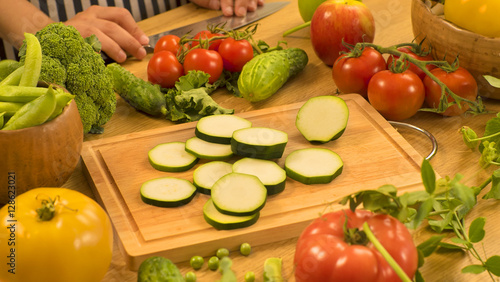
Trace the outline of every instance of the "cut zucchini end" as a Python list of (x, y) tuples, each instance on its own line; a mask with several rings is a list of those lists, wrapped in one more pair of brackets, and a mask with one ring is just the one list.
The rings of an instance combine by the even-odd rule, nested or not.
[(195, 136), (203, 140), (214, 143), (226, 144), (230, 144), (230, 142), (233, 132), (239, 129), (251, 127), (253, 122), (238, 116), (232, 115), (210, 115), (202, 118), (198, 121), (195, 130)]
[(311, 98), (302, 105), (297, 114), (295, 123), (297, 128), (304, 138), (310, 142), (326, 143), (339, 138), (342, 136), (346, 129), (349, 116), (349, 110), (347, 104), (342, 98), (335, 96), (319, 96)]
[(195, 197), (197, 189), (192, 183), (187, 180), (173, 177), (164, 177), (147, 181), (141, 186), (140, 195), (143, 202), (150, 205), (161, 207), (179, 207), (187, 204)]
[(252, 127), (235, 131), (231, 140), (231, 148), (233, 153), (238, 156), (262, 159), (272, 159), (281, 158), (284, 152), (288, 139), (287, 133), (279, 130), (263, 127)]
[(209, 224), (215, 228), (219, 230), (229, 230), (248, 227), (256, 223), (259, 218), (260, 214), (259, 212), (246, 216), (234, 216), (221, 213), (217, 210), (213, 203), (212, 199), (208, 199), (203, 208), (203, 212), (205, 221)]
[(185, 150), (189, 153), (193, 155), (198, 158), (203, 159), (215, 161), (220, 161), (229, 159), (233, 154), (231, 147), (231, 145), (227, 144), (222, 144), (209, 142), (204, 140), (197, 137), (192, 137), (185, 142)]
[(289, 177), (304, 184), (325, 184), (330, 182), (341, 174), (343, 170), (343, 162), (339, 155), (329, 149), (323, 148), (307, 148), (305, 149), (298, 149), (289, 154), (285, 160), (285, 171)]
[(220, 161), (213, 161), (204, 164), (195, 169), (193, 173), (193, 183), (197, 188), (199, 192), (204, 194), (211, 195), (211, 189), (215, 182), (223, 176), (227, 174), (232, 172), (232, 164), (226, 162)]
[(286, 174), (285, 170), (280, 167), (276, 162), (269, 160), (258, 159), (250, 158), (242, 158), (234, 163), (232, 166), (233, 173), (234, 172), (244, 173), (252, 175), (257, 176), (267, 189), (267, 194), (272, 195), (277, 194), (281, 192), (285, 189), (286, 179)]
[(160, 144), (156, 146), (148, 152), (148, 159), (153, 168), (160, 171), (169, 172), (179, 172), (186, 171), (190, 169), (198, 163), (199, 159), (195, 156), (185, 151), (185, 142), (172, 142)]

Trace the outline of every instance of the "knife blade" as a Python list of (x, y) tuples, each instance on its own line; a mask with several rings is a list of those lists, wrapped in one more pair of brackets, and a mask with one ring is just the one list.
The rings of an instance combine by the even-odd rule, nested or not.
[(232, 16), (230, 17), (222, 15), (177, 28), (156, 34), (149, 37), (150, 41), (149, 46), (152, 50), (161, 37), (168, 34), (172, 34), (181, 37), (188, 33), (192, 33), (193, 37), (197, 32), (207, 29), (208, 25), (216, 25), (225, 23), (224, 28), (228, 30), (233, 30), (248, 25), (272, 14), (278, 11), (291, 2), (288, 1), (281, 1), (266, 3), (262, 6), (259, 6), (254, 12), (249, 12), (243, 17)]

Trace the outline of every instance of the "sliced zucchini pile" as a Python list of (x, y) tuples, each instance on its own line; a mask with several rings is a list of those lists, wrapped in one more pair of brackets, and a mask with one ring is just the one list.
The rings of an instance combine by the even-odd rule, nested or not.
[(171, 177), (164, 177), (147, 181), (141, 186), (140, 193), (142, 201), (148, 204), (161, 207), (176, 207), (184, 205), (190, 202), (196, 194), (196, 187), (189, 181), (184, 179)]
[(343, 162), (338, 154), (329, 149), (323, 148), (306, 148), (293, 151), (285, 158), (285, 170), (288, 176), (295, 180), (305, 184), (321, 184), (328, 183), (341, 174), (343, 169)]
[(243, 158), (233, 163), (232, 170), (235, 172), (248, 174), (252, 175), (257, 176), (267, 189), (267, 194), (272, 195), (277, 194), (281, 192), (285, 189), (286, 178), (286, 174), (285, 170), (280, 167), (277, 163), (271, 160), (267, 160), (250, 158)]
[(204, 164), (195, 169), (193, 173), (193, 184), (197, 187), (199, 192), (204, 194), (211, 195), (211, 190), (215, 182), (223, 176), (232, 172), (232, 164), (226, 162), (220, 161), (213, 161)]
[(245, 216), (239, 216), (229, 215), (222, 213), (217, 209), (213, 203), (212, 199), (208, 199), (203, 208), (203, 213), (205, 221), (217, 229), (222, 230), (227, 230), (247, 227), (253, 225), (259, 219), (260, 212)]
[(224, 160), (230, 158), (233, 154), (230, 144), (222, 144), (210, 142), (204, 140), (197, 137), (192, 137), (185, 142), (185, 150), (198, 158), (202, 159), (213, 160)]
[(209, 116), (206, 116), (200, 119), (197, 123), (195, 130), (195, 136), (201, 139), (209, 142), (225, 144), (230, 144), (231, 137), (234, 131), (239, 129), (251, 127), (253, 123), (248, 120), (238, 116), (232, 115), (213, 115)]
[(231, 141), (231, 148), (234, 154), (244, 157), (248, 157), (262, 159), (273, 159), (282, 157), (286, 145), (288, 141), (288, 134), (282, 131), (265, 127), (251, 127), (234, 131)]
[(349, 110), (345, 101), (341, 98), (337, 96), (318, 96), (310, 99), (302, 105), (297, 114), (295, 123), (297, 128), (306, 139), (311, 142), (318, 142), (325, 143), (338, 138), (343, 134), (346, 128), (349, 116)]
[(194, 166), (198, 162), (198, 158), (185, 150), (185, 142), (170, 142), (168, 143), (159, 144), (149, 151), (148, 156), (149, 161), (152, 166), (156, 169), (161, 171), (172, 172), (179, 172), (188, 170)]

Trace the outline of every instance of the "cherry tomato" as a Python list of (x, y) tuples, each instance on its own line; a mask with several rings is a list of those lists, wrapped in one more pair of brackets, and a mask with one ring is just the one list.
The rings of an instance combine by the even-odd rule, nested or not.
[(173, 52), (167, 51), (159, 51), (152, 56), (148, 63), (147, 72), (149, 81), (154, 84), (158, 84), (164, 88), (170, 88), (174, 86), (176, 81), (184, 74), (183, 66), (178, 60), (176, 56)]
[(169, 51), (177, 55), (180, 48), (180, 39), (178, 36), (169, 34), (164, 36), (159, 39), (154, 48), (154, 53), (156, 53), (160, 51)]
[(395, 73), (389, 70), (384, 70), (374, 75), (369, 83), (367, 92), (369, 101), (374, 108), (383, 116), (387, 119), (397, 121), (406, 119), (414, 115), (421, 107), (425, 98), (425, 91), (423, 83), (417, 75), (411, 71), (407, 70), (401, 73)]
[(386, 62), (381, 53), (370, 47), (368, 47), (363, 49), (358, 56), (354, 55), (357, 53), (348, 53), (340, 56), (333, 65), (332, 72), (333, 79), (340, 92), (345, 93), (357, 93), (366, 98), (367, 96), (367, 92), (368, 84), (373, 75), (378, 72), (386, 69)]
[[(415, 53), (411, 50), (411, 47), (399, 47), (397, 50), (407, 54), (411, 57), (417, 59), (421, 61), (432, 61), (433, 59), (431, 55), (430, 54), (423, 56), (419, 55)], [(419, 77), (422, 81), (424, 79), (426, 75), (423, 70), (418, 67), (412, 63), (411, 63), (409, 67), (409, 71), (410, 70), (419, 76)], [(387, 65), (389, 66), (392, 64), (393, 60), (396, 60), (400, 57), (396, 56), (390, 56), (387, 60)], [(431, 64), (429, 64), (425, 67), (429, 70), (431, 70), (437, 67)]]
[(210, 75), (209, 83), (213, 83), (218, 80), (223, 70), (223, 63), (222, 59), (220, 55), (217, 51), (197, 48), (189, 51), (185, 57), (183, 65), (185, 74), (186, 74), (191, 70), (197, 70), (202, 71)]
[(253, 58), (253, 48), (249, 42), (246, 39), (236, 40), (233, 38), (227, 38), (222, 41), (219, 47), (218, 51), (221, 56), (223, 60), (224, 69), (233, 72), (240, 72), (245, 64)]
[(344, 229), (345, 223), (348, 230), (357, 228), (361, 230), (364, 223), (368, 223), (370, 229), (378, 240), (409, 277), (413, 277), (418, 267), (418, 254), (411, 235), (407, 228), (400, 222), (392, 216), (381, 214), (374, 214), (370, 211), (360, 210), (353, 212), (349, 210), (339, 210), (339, 211), (323, 214), (303, 230), (297, 242), (294, 261), (295, 269), (295, 278), (296, 282), (311, 281), (367, 281), (384, 282), (401, 281), (397, 275), (387, 262), (371, 243), (355, 240), (346, 236)]
[[(208, 30), (204, 30), (199, 32), (192, 38), (195, 39), (207, 40), (209, 39), (216, 36), (223, 36), (223, 34), (219, 33), (213, 33)], [(208, 49), (217, 51), (223, 39), (218, 39), (216, 40), (210, 41)], [(193, 41), (192, 43), (192, 47), (199, 45), (199, 41)]]
[[(451, 91), (459, 96), (472, 101), (475, 101), (477, 97), (478, 89), (477, 83), (473, 76), (463, 67), (458, 67), (454, 72), (448, 72), (440, 68), (435, 68), (430, 72), (435, 76), (451, 90)], [(441, 88), (438, 83), (431, 79), (427, 75), (424, 79), (425, 93), (425, 101), (428, 106), (434, 108), (438, 107), (441, 97)], [(470, 105), (462, 101), (461, 105), (461, 109), (456, 105), (452, 105), (441, 114), (445, 116), (456, 116), (461, 114), (468, 110)], [(449, 96), (448, 98), (448, 102), (454, 102), (453, 98)]]

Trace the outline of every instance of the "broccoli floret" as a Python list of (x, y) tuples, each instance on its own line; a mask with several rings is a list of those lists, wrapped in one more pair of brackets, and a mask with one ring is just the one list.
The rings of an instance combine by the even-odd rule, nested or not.
[[(79, 110), (85, 133), (92, 132), (102, 132), (102, 126), (107, 123), (116, 110), (116, 96), (114, 92), (111, 74), (106, 68), (104, 61), (99, 53), (100, 44), (95, 36), (84, 39), (73, 26), (67, 26), (62, 23), (53, 23), (34, 34), (39, 39), (42, 50), (42, 62), (41, 79), (49, 83), (55, 83), (64, 87), (75, 96), (75, 101)], [(26, 46), (24, 43), (19, 52), (20, 61), (24, 62)]]

